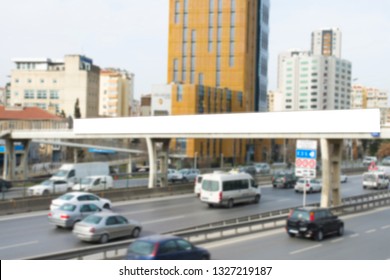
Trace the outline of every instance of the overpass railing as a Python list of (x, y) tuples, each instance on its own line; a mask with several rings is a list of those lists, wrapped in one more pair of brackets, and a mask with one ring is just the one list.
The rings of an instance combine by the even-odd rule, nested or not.
[[(214, 241), (262, 231), (281, 228), (285, 226), (287, 216), (291, 208), (288, 208), (239, 218), (227, 220), (165, 233), (180, 236), (196, 244), (200, 244)], [(44, 255), (30, 257), (31, 260), (45, 260), (86, 259), (119, 259), (124, 257), (127, 247), (132, 243), (134, 239), (114, 243), (87, 247), (87, 248), (76, 249)], [(371, 209), (390, 205), (390, 190), (352, 197), (343, 200), (344, 204), (341, 206), (330, 208), (334, 213), (341, 216), (363, 211), (367, 211)], [(313, 206), (318, 206), (318, 202), (310, 205)]]

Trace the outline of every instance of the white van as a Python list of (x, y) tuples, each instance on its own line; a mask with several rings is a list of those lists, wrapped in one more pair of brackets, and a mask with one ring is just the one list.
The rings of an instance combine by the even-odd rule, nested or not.
[(57, 180), (64, 180), (68, 182), (72, 186), (80, 181), (83, 177), (97, 175), (109, 175), (109, 166), (107, 162), (88, 162), (84, 163), (64, 164), (60, 168), (50, 179)]
[(107, 175), (98, 175), (96, 176), (88, 176), (81, 179), (80, 183), (76, 184), (72, 187), (73, 191), (97, 191), (111, 189), (113, 188), (113, 179), (111, 176)]
[(229, 208), (233, 207), (234, 204), (244, 202), (250, 202), (259, 203), (261, 196), (261, 190), (255, 183), (252, 176), (246, 173), (214, 173), (210, 174), (203, 174), (202, 185), (200, 198), (202, 202), (207, 203), (210, 207), (224, 205)]
[(363, 174), (363, 189), (370, 188), (378, 189), (383, 188), (388, 188), (390, 182), (388, 178), (385, 173), (386, 172), (380, 171), (376, 171), (372, 172), (367, 172)]

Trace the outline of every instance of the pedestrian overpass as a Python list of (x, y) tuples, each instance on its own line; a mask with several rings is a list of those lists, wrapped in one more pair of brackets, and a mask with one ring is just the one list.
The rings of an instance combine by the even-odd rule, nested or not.
[[(381, 126), (380, 109), (359, 109), (355, 110), (302, 111), (292, 112), (242, 113), (189, 115), (175, 116), (142, 117), (75, 119), (73, 129), (59, 130), (12, 130), (0, 133), (6, 141), (7, 155), (11, 162), (13, 157), (13, 142), (23, 142), (27, 151), (30, 140), (35, 139), (49, 140), (54, 139), (107, 139), (145, 138), (147, 144), (150, 170), (148, 188), (156, 187), (157, 179), (157, 164), (158, 158), (156, 144), (162, 142), (162, 152), (159, 156), (161, 161), (161, 183), (163, 187), (167, 185), (168, 152), (170, 139), (175, 138), (213, 138), (222, 139), (226, 138), (245, 139), (302, 139), (319, 140), (322, 154), (322, 178), (323, 186), (321, 200), (321, 206), (339, 205), (341, 201), (340, 188), (340, 169), (343, 144), (343, 139), (390, 139), (390, 127)], [(12, 170), (12, 164), (8, 166)], [(61, 145), (61, 141), (56, 144)]]

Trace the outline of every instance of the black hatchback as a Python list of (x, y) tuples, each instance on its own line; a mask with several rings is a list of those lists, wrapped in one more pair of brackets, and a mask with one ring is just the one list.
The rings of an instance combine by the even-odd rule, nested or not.
[(314, 239), (320, 241), (326, 236), (336, 234), (334, 235), (342, 236), (344, 232), (344, 222), (336, 216), (332, 214), (330, 210), (326, 208), (304, 207), (300, 207), (291, 210), (286, 223), (286, 231), (290, 237), (301, 236)]

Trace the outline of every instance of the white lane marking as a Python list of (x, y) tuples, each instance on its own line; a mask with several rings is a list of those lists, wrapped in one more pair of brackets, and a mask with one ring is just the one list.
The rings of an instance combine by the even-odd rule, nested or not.
[(291, 255), (300, 253), (311, 250), (321, 247), (322, 247), (322, 244), (317, 244), (319, 245), (316, 245), (308, 247), (294, 251), (290, 252), (289, 254)]
[(154, 220), (141, 223), (144, 225), (147, 224), (158, 223), (172, 220), (179, 219), (187, 217), (183, 215), (179, 216), (176, 216), (163, 219)]
[(368, 234), (375, 232), (377, 230), (375, 229), (371, 229), (366, 231), (364, 232)]
[(360, 235), (357, 233), (353, 234), (351, 234), (350, 237), (353, 238), (357, 237)]
[(386, 226), (382, 226), (381, 229), (386, 229), (390, 228), (390, 225), (384, 225)]
[(25, 246), (30, 245), (36, 244), (38, 243), (37, 239), (36, 241), (33, 241), (22, 243), (11, 245), (0, 247), (0, 250), (3, 250), (12, 248)]
[(344, 238), (339, 238), (332, 240), (331, 243), (336, 243), (344, 240)]

